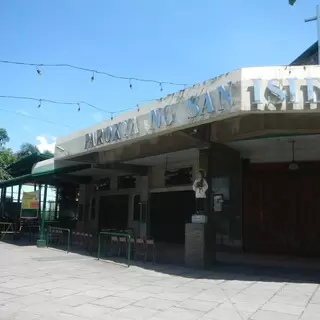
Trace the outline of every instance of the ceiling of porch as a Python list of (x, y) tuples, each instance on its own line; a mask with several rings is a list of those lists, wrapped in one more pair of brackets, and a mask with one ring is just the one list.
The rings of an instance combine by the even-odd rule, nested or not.
[(154, 156), (135, 159), (130, 161), (127, 161), (124, 163), (129, 164), (139, 165), (146, 166), (162, 166), (186, 162), (194, 163), (198, 158), (199, 153), (198, 149), (194, 148), (190, 149), (182, 150), (176, 152), (166, 153)]
[(242, 158), (251, 160), (251, 162), (261, 163), (268, 162), (291, 162), (293, 154), (292, 149), (292, 141), (294, 141), (294, 145), (295, 161), (313, 161), (320, 160), (320, 135), (294, 135), (290, 136), (286, 135), (287, 136), (282, 136), (266, 138), (259, 138), (247, 140), (235, 141), (227, 143), (225, 144), (240, 152)]

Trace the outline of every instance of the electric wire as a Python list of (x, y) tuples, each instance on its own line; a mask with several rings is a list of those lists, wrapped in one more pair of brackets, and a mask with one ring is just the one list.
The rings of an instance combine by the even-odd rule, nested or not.
[(50, 124), (54, 124), (54, 125), (66, 127), (71, 129), (75, 129), (74, 127), (64, 124), (58, 123), (48, 120), (39, 118), (25, 114), (18, 112), (1, 108), (0, 107), (0, 111), (17, 115), (28, 118), (39, 121), (45, 122)]
[(42, 103), (47, 103), (65, 105), (73, 105), (78, 107), (78, 111), (80, 111), (81, 107), (81, 105), (85, 105), (97, 110), (108, 113), (108, 114), (112, 115), (112, 114), (124, 112), (132, 109), (132, 107), (120, 110), (114, 111), (103, 109), (85, 101), (72, 102), (68, 101), (60, 101), (48, 99), (22, 96), (21, 96), (0, 95), (0, 98), (10, 99), (27, 100), (36, 101), (40, 104), (38, 104), (39, 109), (42, 105)]
[(59, 68), (69, 68), (83, 71), (88, 72), (92, 74), (91, 81), (95, 81), (95, 74), (104, 75), (114, 79), (123, 80), (129, 81), (129, 85), (132, 90), (132, 86), (133, 88), (132, 81), (158, 84), (161, 92), (163, 89), (163, 85), (182, 86), (187, 88), (188, 84), (182, 83), (178, 83), (167, 81), (161, 81), (152, 79), (140, 78), (132, 76), (133, 77), (115, 75), (111, 73), (95, 69), (92, 69), (65, 63), (52, 64), (38, 63), (32, 63), (15, 61), (5, 60), (0, 60), (0, 63), (5, 64), (9, 64), (27, 66), (36, 67), (36, 70), (39, 75), (43, 74), (40, 68), (46, 68), (46, 67), (50, 68), (54, 67)]

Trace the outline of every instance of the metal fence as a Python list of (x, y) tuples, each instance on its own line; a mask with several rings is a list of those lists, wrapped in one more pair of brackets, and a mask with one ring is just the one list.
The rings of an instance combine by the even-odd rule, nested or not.
[[(124, 244), (122, 245), (127, 247), (126, 251), (127, 253), (127, 263), (128, 267), (130, 266), (131, 256), (131, 250), (132, 238), (130, 234), (126, 233), (121, 233), (102, 231), (104, 232), (100, 232), (98, 236), (98, 253), (97, 257), (99, 261), (101, 253), (101, 236), (103, 235), (109, 237), (110, 239), (111, 249), (112, 247), (112, 245), (113, 237), (117, 237), (117, 243), (118, 241), (118, 240)], [(121, 247), (117, 247), (117, 250), (121, 250)], [(123, 238), (127, 241), (121, 241), (121, 240)], [(118, 251), (118, 256), (120, 253), (120, 251)]]
[[(60, 245), (65, 246), (63, 245), (67, 244), (66, 252), (70, 252), (70, 239), (71, 233), (70, 229), (57, 227), (49, 227), (46, 235), (47, 245), (47, 247), (56, 245)], [(67, 234), (67, 237), (64, 236)]]

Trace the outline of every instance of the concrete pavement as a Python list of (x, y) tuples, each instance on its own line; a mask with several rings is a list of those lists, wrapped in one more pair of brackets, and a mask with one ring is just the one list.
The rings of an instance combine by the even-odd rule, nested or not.
[(242, 320), (246, 319), (259, 320), (298, 320), (313, 320), (320, 319), (320, 304), (319, 275), (296, 272), (261, 271), (257, 269), (217, 268), (213, 271), (197, 271), (175, 266), (143, 265), (127, 267), (104, 261), (98, 261), (94, 258), (48, 249), (39, 249), (33, 246), (21, 247), (0, 242), (0, 320), (86, 320), (90, 319), (119, 320), (145, 319), (158, 320), (162, 319), (171, 320), (176, 319), (191, 320), (195, 319), (210, 320)]

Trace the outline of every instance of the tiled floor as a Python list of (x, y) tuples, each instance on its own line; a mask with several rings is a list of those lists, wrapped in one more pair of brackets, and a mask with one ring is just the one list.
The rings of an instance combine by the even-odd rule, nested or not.
[(210, 271), (197, 271), (175, 266), (153, 265), (144, 265), (127, 267), (74, 254), (69, 254), (51, 249), (39, 249), (33, 246), (21, 247), (0, 242), (0, 320), (73, 320), (146, 319), (191, 320), (195, 319), (210, 320), (242, 320), (246, 319), (259, 320), (293, 320), (297, 319), (306, 320), (320, 319), (320, 294), (319, 285), (320, 273), (289, 272), (252, 268), (230, 268), (218, 267)]

